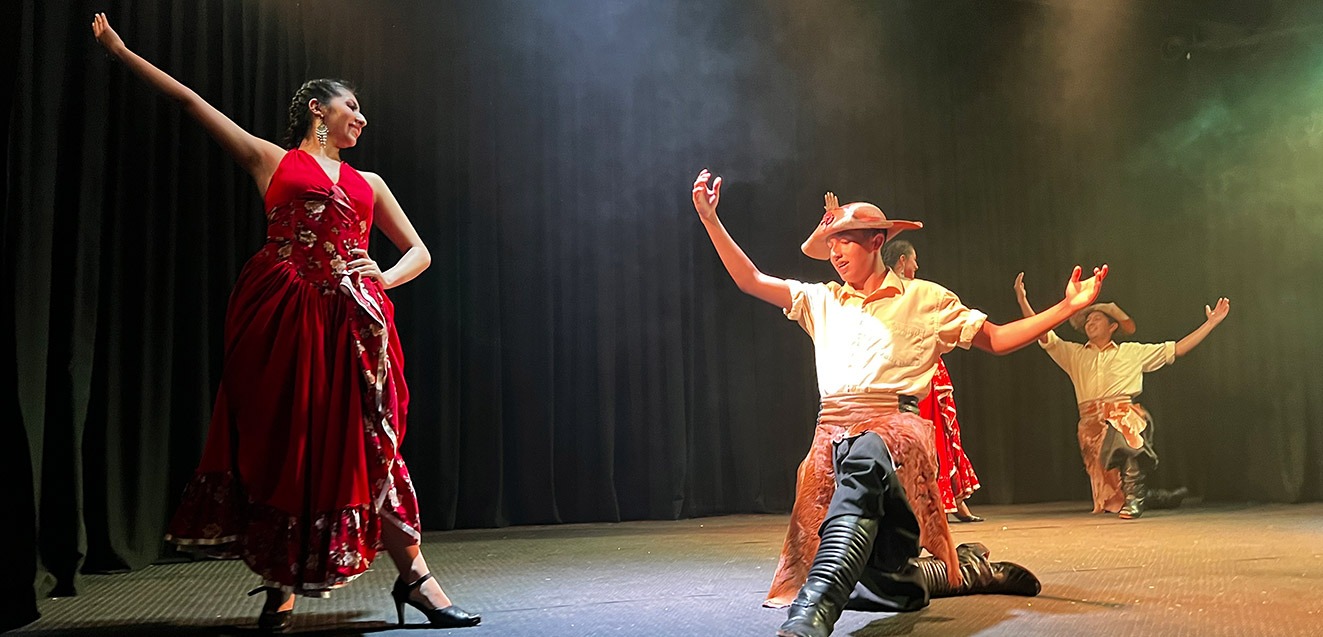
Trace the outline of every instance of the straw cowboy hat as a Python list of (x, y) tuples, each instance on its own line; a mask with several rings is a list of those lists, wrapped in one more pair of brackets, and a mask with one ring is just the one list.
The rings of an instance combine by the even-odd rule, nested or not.
[(826, 211), (821, 221), (801, 247), (803, 253), (814, 259), (827, 260), (831, 257), (827, 239), (833, 234), (849, 230), (862, 229), (875, 229), (886, 230), (888, 241), (904, 230), (920, 229), (924, 225), (919, 221), (889, 220), (881, 209), (871, 203), (857, 202), (839, 206), (835, 194), (828, 192), (825, 197)]
[(1085, 322), (1090, 314), (1095, 311), (1103, 313), (1119, 324), (1119, 331), (1125, 335), (1133, 334), (1136, 328), (1135, 323), (1116, 303), (1108, 302), (1106, 303), (1096, 303), (1085, 308), (1074, 314), (1069, 320), (1070, 324), (1077, 330), (1082, 331)]

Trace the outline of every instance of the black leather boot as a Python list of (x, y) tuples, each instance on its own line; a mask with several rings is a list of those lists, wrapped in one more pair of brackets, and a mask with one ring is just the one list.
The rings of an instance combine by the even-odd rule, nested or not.
[(856, 583), (862, 574), (878, 530), (878, 521), (857, 516), (839, 516), (827, 522), (822, 531), (820, 545), (805, 583), (788, 611), (788, 619), (777, 631), (778, 637), (826, 637), (830, 635)]
[(1190, 493), (1187, 487), (1181, 487), (1171, 491), (1159, 489), (1150, 489), (1147, 494), (1145, 504), (1148, 509), (1174, 509), (1180, 507), (1184, 499)]
[(1119, 513), (1120, 519), (1135, 519), (1141, 517), (1144, 511), (1146, 494), (1145, 485), (1145, 474), (1138, 457), (1130, 457), (1121, 471), (1121, 484), (1125, 502)]
[(932, 598), (980, 594), (997, 594), (1035, 596), (1041, 591), (1041, 584), (1034, 574), (1020, 565), (1008, 562), (989, 562), (989, 550), (981, 543), (966, 543), (958, 546), (957, 551), (963, 583), (959, 588), (950, 587), (947, 576), (946, 563), (932, 556), (913, 560)]

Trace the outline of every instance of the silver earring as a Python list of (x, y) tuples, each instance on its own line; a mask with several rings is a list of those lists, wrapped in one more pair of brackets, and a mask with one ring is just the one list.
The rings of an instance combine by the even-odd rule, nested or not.
[(320, 147), (325, 147), (327, 143), (329, 131), (328, 127), (324, 123), (319, 121), (319, 122), (315, 128), (315, 134)]

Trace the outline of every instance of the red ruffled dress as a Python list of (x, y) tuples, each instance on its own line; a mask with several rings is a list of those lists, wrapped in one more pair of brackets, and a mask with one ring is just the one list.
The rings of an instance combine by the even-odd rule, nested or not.
[(218, 557), (239, 557), (268, 584), (301, 595), (321, 596), (366, 571), (380, 547), (381, 524), (394, 524), (417, 539), (420, 530), (415, 493), (398, 447), (405, 433), (408, 395), (392, 305), (378, 281), (345, 275), (351, 249), (367, 249), (373, 210), (373, 189), (362, 176), (345, 162), (335, 184), (312, 156), (297, 148), (284, 155), (264, 196), (269, 228), (266, 245), (244, 266), (230, 298), (226, 316), (224, 367), (203, 456), (169, 528), (168, 541)]
[(938, 474), (938, 482), (944, 509), (948, 513), (956, 513), (956, 503), (969, 497), (980, 485), (971, 463), (964, 451), (961, 441), (960, 429), (953, 397), (953, 385), (945, 364), (940, 359), (929, 394), (919, 402), (920, 416), (934, 423)]

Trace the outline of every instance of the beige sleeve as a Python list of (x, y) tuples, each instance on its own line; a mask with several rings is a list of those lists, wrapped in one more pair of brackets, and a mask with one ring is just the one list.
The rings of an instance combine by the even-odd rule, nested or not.
[(1054, 330), (1047, 333), (1047, 342), (1037, 341), (1042, 348), (1063, 371), (1074, 378), (1076, 354), (1083, 347), (1076, 343), (1059, 339)]
[(1169, 341), (1155, 344), (1126, 343), (1121, 346), (1127, 357), (1136, 359), (1140, 362), (1142, 371), (1146, 373), (1155, 371), (1165, 366), (1173, 364), (1176, 360), (1175, 341)]
[(936, 305), (936, 331), (939, 344), (943, 353), (948, 352), (957, 347), (969, 350), (975, 336), (981, 329), (988, 317), (983, 312), (966, 307), (954, 293), (943, 289)]
[(783, 311), (788, 319), (796, 322), (811, 336), (815, 334), (815, 329), (823, 323), (825, 318), (825, 300), (831, 293), (826, 285), (819, 283), (813, 284), (787, 279), (791, 297), (791, 306)]

